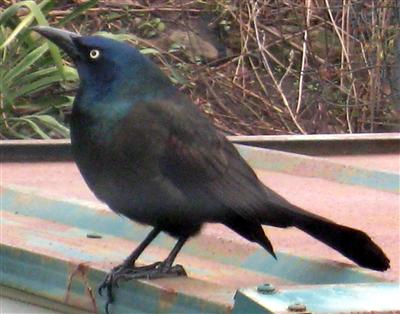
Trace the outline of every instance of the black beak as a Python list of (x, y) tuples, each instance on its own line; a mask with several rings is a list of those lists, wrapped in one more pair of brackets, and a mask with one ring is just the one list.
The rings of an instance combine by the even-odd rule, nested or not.
[(37, 32), (51, 41), (66, 52), (73, 60), (79, 57), (79, 52), (75, 43), (73, 40), (80, 37), (80, 35), (68, 31), (50, 27), (46, 26), (35, 26), (30, 28)]

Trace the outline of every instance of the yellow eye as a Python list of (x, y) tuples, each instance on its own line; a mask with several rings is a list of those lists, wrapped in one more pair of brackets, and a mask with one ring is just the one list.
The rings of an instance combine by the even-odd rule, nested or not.
[(94, 49), (90, 51), (89, 55), (91, 59), (95, 59), (99, 58), (100, 54), (100, 51), (96, 49)]

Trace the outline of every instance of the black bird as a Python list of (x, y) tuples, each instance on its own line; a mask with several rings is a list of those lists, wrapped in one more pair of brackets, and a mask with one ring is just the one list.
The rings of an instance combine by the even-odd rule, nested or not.
[[(112, 269), (100, 286), (99, 292), (106, 288), (108, 296), (106, 311), (112, 300), (112, 285), (121, 278), (156, 278), (169, 276), (186, 275), (181, 265), (172, 265), (178, 253), (187, 240), (198, 233), (204, 222), (222, 223), (248, 240), (259, 244), (275, 257), (273, 247), (263, 231), (262, 224), (281, 228), (296, 227), (336, 250), (360, 266), (380, 271), (388, 270), (390, 262), (380, 247), (365, 233), (359, 230), (344, 226), (295, 206), (261, 183), (254, 172), (227, 139), (215, 129), (209, 121), (185, 95), (181, 94), (159, 68), (132, 46), (121, 42), (96, 36), (82, 36), (55, 28), (39, 26), (33, 29), (56, 44), (66, 52), (76, 65), (80, 78), (80, 86), (74, 102), (71, 120), (71, 136), (73, 155), (85, 181), (98, 198), (106, 203), (114, 211), (140, 223), (150, 225), (154, 228), (145, 239), (122, 264)], [(178, 239), (169, 256), (162, 262), (140, 267), (134, 263), (143, 251), (161, 231), (165, 232)]]

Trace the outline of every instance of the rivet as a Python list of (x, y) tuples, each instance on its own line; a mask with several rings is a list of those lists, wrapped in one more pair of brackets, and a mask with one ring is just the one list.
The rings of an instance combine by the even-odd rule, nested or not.
[(304, 304), (300, 303), (296, 303), (292, 304), (288, 306), (288, 310), (291, 312), (302, 312), (306, 311), (306, 306)]
[(257, 291), (262, 294), (271, 294), (275, 292), (276, 292), (276, 290), (274, 286), (271, 284), (267, 283), (265, 284), (260, 285), (257, 287)]

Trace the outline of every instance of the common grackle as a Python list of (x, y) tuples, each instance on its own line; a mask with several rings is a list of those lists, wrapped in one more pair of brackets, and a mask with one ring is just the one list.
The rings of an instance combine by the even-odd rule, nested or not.
[[(296, 227), (336, 250), (360, 266), (380, 271), (388, 270), (390, 262), (380, 247), (374, 243), (367, 234), (359, 230), (344, 226), (295, 206), (261, 183), (254, 172), (239, 154), (235, 148), (222, 134), (218, 133), (208, 119), (199, 112), (194, 104), (174, 86), (158, 67), (136, 49), (128, 44), (96, 36), (85, 36), (49, 27), (38, 26), (33, 29), (56, 44), (68, 54), (76, 65), (80, 78), (80, 86), (74, 102), (71, 120), (71, 136), (73, 155), (84, 179), (96, 196), (116, 212), (141, 223), (153, 226), (153, 230), (122, 264), (112, 269), (100, 286), (99, 293), (105, 288), (108, 296), (106, 310), (112, 301), (112, 287), (120, 278), (155, 278), (185, 275), (183, 267), (179, 265), (173, 266), (174, 259), (186, 241), (197, 233), (205, 222), (222, 223), (248, 240), (259, 244), (275, 257), (273, 248), (263, 231), (262, 224), (281, 228)], [(145, 266), (135, 266), (136, 259), (162, 230), (179, 240), (164, 261)]]

